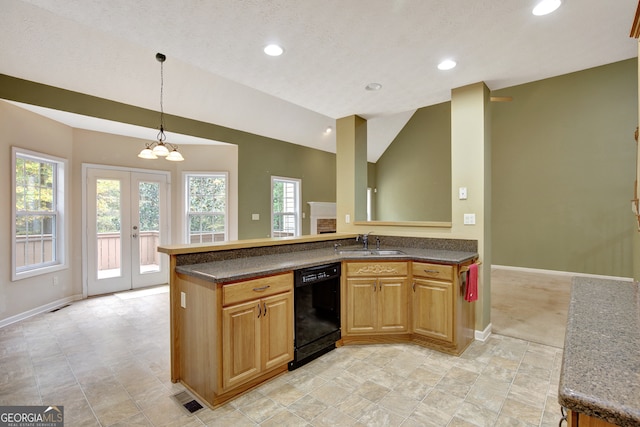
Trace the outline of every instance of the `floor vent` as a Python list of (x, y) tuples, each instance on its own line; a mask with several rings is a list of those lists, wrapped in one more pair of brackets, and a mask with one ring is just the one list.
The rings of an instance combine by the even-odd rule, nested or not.
[(50, 313), (53, 313), (58, 311), (71, 305), (69, 304), (65, 304), (67, 305), (64, 305), (55, 309), (51, 310)]
[(195, 413), (204, 408), (190, 393), (186, 391), (182, 391), (172, 396), (184, 410), (185, 409), (190, 415)]

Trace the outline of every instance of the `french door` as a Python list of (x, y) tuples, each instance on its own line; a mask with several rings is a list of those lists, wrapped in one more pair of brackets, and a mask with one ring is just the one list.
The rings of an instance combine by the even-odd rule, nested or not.
[(168, 271), (167, 260), (157, 252), (157, 246), (166, 243), (168, 236), (168, 174), (155, 172), (145, 172), (95, 167), (82, 167), (86, 178), (84, 219), (86, 266), (86, 292), (88, 296), (115, 292), (166, 283), (168, 279)]

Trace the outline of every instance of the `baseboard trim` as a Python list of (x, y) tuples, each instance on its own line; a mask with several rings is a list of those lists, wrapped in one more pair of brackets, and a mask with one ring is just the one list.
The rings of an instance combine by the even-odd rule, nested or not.
[(506, 270), (541, 274), (558, 275), (572, 277), (586, 277), (593, 278), (614, 280), (621, 281), (633, 281), (634, 278), (591, 274), (572, 272), (561, 271), (531, 268), (511, 266), (496, 265), (492, 265), (491, 268), (493, 270)]
[(78, 294), (69, 297), (63, 298), (41, 306), (32, 309), (7, 318), (0, 320), (0, 328), (1, 328), (26, 319), (45, 312), (51, 311), (57, 308), (59, 308), (74, 301), (81, 300), (83, 295)]
[(490, 322), (485, 329), (481, 331), (477, 330), (475, 330), (474, 335), (475, 340), (484, 342), (485, 341), (489, 338), (492, 332), (492, 325)]

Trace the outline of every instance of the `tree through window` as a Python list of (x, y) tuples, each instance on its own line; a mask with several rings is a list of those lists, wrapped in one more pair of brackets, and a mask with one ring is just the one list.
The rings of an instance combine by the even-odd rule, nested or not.
[(272, 177), (272, 228), (271, 233), (272, 237), (278, 237), (301, 236), (301, 222), (300, 218), (301, 206), (300, 187), (301, 181), (297, 179), (277, 177)]
[(227, 173), (204, 173), (202, 174), (186, 174), (186, 193), (187, 243), (200, 243), (222, 241), (227, 240)]
[(13, 236), (13, 280), (50, 271), (50, 267), (60, 268), (63, 263), (63, 244), (64, 182), (65, 160), (14, 148), (13, 153), (14, 166), (13, 175)]

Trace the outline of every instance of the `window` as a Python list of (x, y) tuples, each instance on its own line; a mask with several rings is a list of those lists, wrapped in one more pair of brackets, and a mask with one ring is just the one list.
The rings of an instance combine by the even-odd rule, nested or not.
[(186, 242), (191, 243), (199, 243), (223, 241), (227, 240), (227, 173), (204, 173), (192, 174), (185, 174), (186, 191)]
[(272, 177), (271, 183), (272, 183), (272, 226), (271, 237), (301, 236), (301, 221), (300, 217), (301, 207), (300, 187), (301, 183), (300, 179), (296, 179), (277, 177)]
[(66, 164), (65, 160), (42, 154), (32, 152), (13, 147), (12, 152), (13, 167), (12, 218), (13, 249), (12, 264), (12, 280), (19, 279), (58, 270), (65, 267), (64, 246), (64, 176)]

